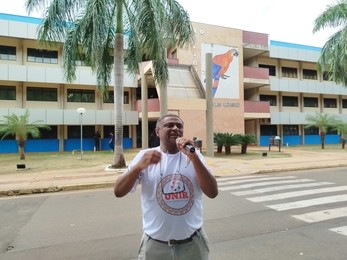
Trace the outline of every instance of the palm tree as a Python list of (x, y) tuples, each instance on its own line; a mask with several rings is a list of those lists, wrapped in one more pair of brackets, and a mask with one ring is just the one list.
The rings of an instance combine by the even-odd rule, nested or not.
[(340, 123), (339, 121), (335, 128), (339, 132), (341, 140), (342, 148), (343, 149), (345, 149), (345, 146), (347, 134), (347, 123), (345, 123), (341, 121)]
[(223, 133), (214, 133), (214, 139), (213, 137), (214, 142), (217, 146), (217, 153), (222, 153), (222, 150), (225, 143), (225, 134)]
[[(45, 11), (44, 19), (39, 28), (38, 35), (40, 42), (51, 44), (64, 42), (63, 51), (65, 76), (70, 83), (75, 79), (76, 61), (79, 56), (85, 56), (87, 64), (91, 66), (97, 77), (97, 88), (106, 96), (112, 72), (115, 80), (114, 89), (115, 137), (115, 147), (113, 168), (121, 168), (126, 166), (123, 151), (123, 116), (124, 63), (129, 72), (135, 75), (139, 73), (139, 63), (144, 60), (153, 60), (154, 80), (161, 87), (165, 87), (168, 80), (168, 73), (165, 48), (171, 45), (181, 48), (188, 43), (193, 43), (194, 33), (188, 14), (179, 3), (174, 0), (74, 0), (54, 0), (50, 1), (42, 0), (27, 0), (26, 6), (29, 13), (36, 8)], [(126, 52), (124, 52), (124, 35), (128, 36), (128, 44)], [(161, 111), (163, 115), (167, 111)], [(167, 99), (163, 96), (162, 101)]]
[(3, 135), (2, 138), (3, 139), (8, 136), (15, 135), (18, 143), (20, 156), (20, 159), (23, 160), (25, 159), (24, 148), (27, 138), (30, 134), (34, 138), (40, 138), (40, 129), (50, 129), (48, 125), (38, 124), (42, 121), (35, 121), (29, 124), (29, 117), (30, 115), (28, 109), (24, 114), (19, 116), (15, 114), (11, 114), (10, 116), (4, 116), (5, 120), (0, 120), (0, 135)]
[(231, 146), (238, 145), (238, 138), (237, 136), (232, 134), (233, 133), (223, 133), (224, 142), (225, 150), (225, 155), (227, 155), (231, 154)]
[(257, 139), (255, 135), (251, 134), (247, 134), (241, 135), (243, 134), (239, 134), (235, 135), (237, 136), (239, 143), (241, 146), (241, 154), (246, 154), (247, 152), (248, 145), (251, 144), (256, 143)]
[(325, 136), (329, 128), (335, 128), (338, 123), (338, 121), (334, 115), (323, 114), (316, 112), (316, 114), (314, 115), (307, 115), (305, 119), (310, 124), (305, 125), (305, 128), (315, 127), (319, 128), (319, 132), (320, 136), (321, 144), (322, 149), (324, 149), (325, 141)]
[(336, 33), (334, 33), (324, 45), (321, 52), (321, 55), (318, 61), (318, 68), (320, 72), (326, 73), (335, 83), (340, 84), (347, 85), (347, 75), (346, 71), (347, 57), (347, 10), (347, 0), (337, 0), (334, 5), (328, 5), (325, 11), (320, 14), (314, 21), (313, 33), (315, 33), (326, 28), (336, 28)]

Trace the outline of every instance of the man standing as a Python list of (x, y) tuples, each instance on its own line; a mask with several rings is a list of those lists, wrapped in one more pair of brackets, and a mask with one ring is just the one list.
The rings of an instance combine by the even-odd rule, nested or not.
[(112, 150), (113, 152), (114, 150), (114, 146), (115, 138), (113, 133), (111, 131), (110, 134), (109, 146)]
[(100, 150), (100, 140), (101, 136), (99, 132), (100, 131), (97, 131), (94, 136), (95, 146), (95, 150), (98, 151)]
[(135, 157), (125, 173), (117, 178), (114, 190), (116, 197), (122, 197), (131, 191), (135, 191), (137, 184), (141, 183), (143, 226), (144, 231), (139, 252), (138, 259), (153, 260), (171, 259), (198, 260), (209, 259), (209, 251), (207, 237), (203, 229), (202, 195), (206, 195), (210, 198), (215, 198), (218, 194), (217, 182), (206, 166), (202, 154), (196, 150), (192, 152), (184, 147), (188, 145), (193, 145), (193, 141), (183, 137), (183, 120), (175, 115), (165, 115), (158, 120), (155, 131), (160, 140), (160, 146), (140, 151)]

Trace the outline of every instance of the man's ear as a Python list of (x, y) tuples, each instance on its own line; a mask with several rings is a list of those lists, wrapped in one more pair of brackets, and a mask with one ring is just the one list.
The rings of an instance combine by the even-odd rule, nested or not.
[(159, 136), (159, 128), (155, 128), (156, 137), (157, 136)]

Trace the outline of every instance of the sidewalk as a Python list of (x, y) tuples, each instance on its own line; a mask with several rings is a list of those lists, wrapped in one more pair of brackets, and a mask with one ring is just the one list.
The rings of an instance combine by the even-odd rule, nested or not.
[[(101, 166), (85, 169), (76, 169), (64, 171), (32, 173), (24, 171), (18, 171), (18, 174), (10, 174), (0, 175), (0, 197), (39, 193), (97, 188), (112, 187), (118, 175), (125, 170), (116, 170), (112, 171), (106, 170), (107, 165), (99, 165)], [(288, 171), (337, 167), (347, 166), (347, 152), (334, 152), (326, 151), (322, 152), (291, 150), (281, 150), (292, 155), (291, 157), (275, 158), (260, 157), (259, 159), (251, 160), (243, 160), (231, 158), (229, 159), (206, 157), (207, 163), (213, 173), (216, 177), (220, 177), (228, 175), (236, 175)]]

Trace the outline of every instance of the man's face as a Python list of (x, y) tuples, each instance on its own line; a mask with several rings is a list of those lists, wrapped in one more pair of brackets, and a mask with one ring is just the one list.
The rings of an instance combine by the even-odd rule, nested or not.
[(183, 136), (183, 123), (181, 119), (176, 117), (165, 117), (160, 123), (159, 127), (157, 129), (156, 127), (156, 132), (162, 143), (167, 144), (175, 144), (176, 146), (176, 139)]

